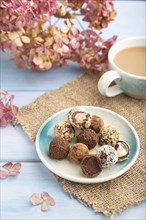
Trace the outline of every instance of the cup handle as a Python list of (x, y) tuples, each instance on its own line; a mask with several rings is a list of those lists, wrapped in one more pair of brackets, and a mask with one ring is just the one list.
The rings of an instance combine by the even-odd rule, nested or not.
[(111, 83), (115, 80), (120, 80), (121, 78), (119, 74), (115, 71), (111, 70), (112, 71), (109, 71), (103, 74), (99, 80), (98, 83), (97, 87), (98, 87), (99, 92), (103, 95), (107, 97), (112, 97), (120, 94), (123, 93), (123, 90), (118, 87), (118, 85), (110, 86)]

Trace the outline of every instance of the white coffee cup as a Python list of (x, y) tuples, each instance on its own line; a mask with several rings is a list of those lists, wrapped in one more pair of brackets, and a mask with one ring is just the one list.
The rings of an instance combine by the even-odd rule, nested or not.
[[(140, 46), (146, 46), (146, 38), (142, 37), (131, 37), (133, 38), (128, 38), (124, 40), (122, 40), (114, 44), (110, 49), (108, 55), (108, 59), (110, 71), (107, 72), (102, 75), (98, 82), (98, 89), (101, 94), (107, 97), (112, 97), (120, 94), (124, 92), (126, 94), (132, 97), (140, 99), (146, 99), (146, 76), (140, 76), (132, 74), (130, 74), (121, 69), (115, 64), (114, 59), (115, 55), (120, 51), (127, 48), (131, 47)], [(116, 82), (116, 85), (110, 86), (112, 82)]]

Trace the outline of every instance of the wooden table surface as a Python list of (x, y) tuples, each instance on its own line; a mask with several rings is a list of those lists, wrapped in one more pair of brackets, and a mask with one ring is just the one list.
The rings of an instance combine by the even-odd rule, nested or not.
[[(6, 220), (11, 219), (15, 220), (32, 219), (37, 219), (41, 220), (46, 219), (62, 219), (66, 220), (73, 219), (89, 219), (104, 220), (109, 219), (100, 213), (96, 213), (90, 208), (86, 207), (66, 193), (63, 190), (55, 180), (49, 170), (42, 164), (37, 155), (34, 144), (28, 138), (20, 126), (13, 127), (10, 125), (5, 129), (1, 128), (1, 166), (8, 161), (17, 162), (22, 162), (21, 174), (17, 177), (0, 181), (1, 185), (1, 219)], [(6, 90), (15, 95), (15, 104), (20, 107), (33, 101), (44, 92), (58, 88), (70, 80), (84, 73), (83, 69), (79, 68), (77, 64), (72, 63), (67, 67), (60, 68), (43, 73), (35, 73), (29, 70), (19, 70), (14, 63), (9, 61), (9, 55), (1, 52), (1, 64), (0, 68), (1, 76), (1, 89)], [(114, 22), (110, 23), (109, 28), (103, 31), (103, 35), (105, 39), (117, 34), (119, 36), (118, 40), (134, 36), (145, 36), (145, 1), (115, 1), (115, 7), (117, 11), (117, 16)], [(29, 197), (35, 192), (40, 193), (44, 192), (45, 190), (53, 196), (56, 201), (56, 205), (44, 213), (40, 211), (40, 207), (33, 207), (29, 201)], [(146, 211), (145, 207), (146, 203), (142, 201), (142, 203), (129, 208), (117, 216), (116, 217), (117, 220), (138, 220), (136, 219), (142, 220), (146, 219)]]

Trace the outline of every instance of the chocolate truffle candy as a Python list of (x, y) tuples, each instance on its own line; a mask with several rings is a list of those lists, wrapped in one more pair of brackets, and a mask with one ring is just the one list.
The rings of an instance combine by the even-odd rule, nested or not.
[(69, 156), (72, 161), (80, 163), (84, 157), (85, 156), (89, 154), (89, 152), (88, 148), (85, 144), (79, 143), (75, 143), (77, 144), (73, 144), (70, 149), (69, 154)]
[(125, 142), (123, 141), (118, 141), (115, 146), (116, 152), (117, 150), (118, 157), (118, 161), (122, 161), (128, 158), (130, 151), (129, 145)]
[(66, 158), (69, 152), (69, 145), (67, 141), (64, 138), (58, 137), (54, 138), (50, 143), (49, 152), (49, 156), (55, 159), (62, 159)]
[(86, 129), (80, 132), (78, 136), (77, 137), (77, 142), (85, 144), (88, 148), (89, 149), (91, 149), (95, 147), (97, 143), (97, 136), (96, 132), (91, 129), (87, 128), (89, 129)]
[(81, 167), (82, 171), (83, 172), (85, 176), (90, 177), (94, 177), (99, 175), (102, 170), (102, 167), (100, 161), (97, 156), (93, 155), (88, 155), (84, 157), (81, 163)]
[(115, 164), (118, 160), (118, 155), (114, 147), (113, 147), (109, 145), (104, 145), (100, 147), (97, 150), (97, 156), (99, 159), (102, 165), (102, 167), (107, 167)]
[(96, 133), (100, 133), (99, 132), (101, 129), (102, 128), (104, 127), (104, 123), (101, 117), (94, 115), (93, 115), (91, 119), (91, 123), (90, 128), (96, 132)]
[(102, 128), (99, 133), (98, 136), (98, 142), (101, 146), (104, 145), (110, 145), (114, 147), (117, 142), (119, 141), (120, 135), (118, 131), (117, 132), (116, 128), (113, 127), (109, 125), (107, 126)]
[(61, 121), (57, 123), (54, 128), (54, 132), (56, 137), (61, 137), (67, 140), (67, 141), (71, 141), (73, 139), (75, 135), (75, 130), (72, 125), (71, 125), (69, 121)]
[(70, 111), (68, 115), (68, 118), (73, 127), (80, 129), (85, 129), (90, 127), (91, 123), (91, 118), (90, 114), (83, 111), (74, 110), (74, 109)]

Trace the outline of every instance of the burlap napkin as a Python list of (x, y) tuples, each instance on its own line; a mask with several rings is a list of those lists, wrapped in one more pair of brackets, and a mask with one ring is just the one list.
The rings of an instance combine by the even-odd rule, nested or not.
[(28, 136), (34, 141), (38, 130), (41, 124), (50, 116), (54, 113), (62, 109), (73, 106), (84, 105), (89, 105), (98, 106), (113, 110), (128, 119), (136, 129), (140, 138), (141, 145), (139, 157), (133, 167), (127, 172), (121, 176), (111, 181), (99, 184), (80, 184), (71, 182), (59, 177), (56, 177), (58, 181), (65, 191), (71, 194), (76, 198), (91, 207), (97, 212), (101, 212), (108, 216), (113, 216), (130, 206), (146, 199), (146, 191), (145, 184), (146, 178), (145, 171), (146, 165), (145, 161), (146, 155), (146, 145), (145, 141), (146, 137), (145, 130), (146, 121), (145, 112), (145, 101), (133, 99), (123, 94), (113, 98), (107, 98), (100, 95), (97, 89), (97, 82), (100, 76), (98, 73), (87, 73), (68, 83), (62, 87), (49, 93), (46, 93), (39, 97), (37, 99), (34, 103), (28, 105), (21, 108), (14, 121), (15, 124), (21, 124)]

